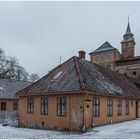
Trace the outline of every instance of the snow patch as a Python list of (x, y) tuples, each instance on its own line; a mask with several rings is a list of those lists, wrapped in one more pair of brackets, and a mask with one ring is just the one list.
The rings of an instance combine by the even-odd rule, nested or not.
[(14, 126), (18, 126), (18, 114), (15, 110), (15, 112), (11, 112), (3, 111), (5, 112), (0, 112), (0, 124)]
[(60, 131), (41, 130), (33, 129), (22, 128), (18, 128), (7, 126), (3, 127), (5, 126), (0, 125), (0, 138), (3, 139), (42, 139), (74, 139), (72, 138), (77, 139), (129, 139), (140, 139), (140, 130), (139, 128), (140, 124), (140, 120), (132, 120), (134, 121), (129, 121), (110, 125), (102, 126), (94, 128), (87, 132), (83, 133), (76, 132)]

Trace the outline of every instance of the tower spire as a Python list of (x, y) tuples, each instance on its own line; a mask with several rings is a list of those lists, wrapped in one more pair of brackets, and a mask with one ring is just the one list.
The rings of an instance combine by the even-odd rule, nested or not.
[(130, 26), (129, 23), (129, 14), (128, 17), (128, 23), (126, 31), (126, 34), (130, 34), (131, 32)]
[(122, 45), (122, 56), (123, 58), (127, 58), (134, 57), (134, 48), (135, 44), (133, 32), (132, 34), (131, 31), (129, 23), (129, 14), (128, 16), (128, 22), (126, 32), (123, 37), (123, 39), (121, 43)]

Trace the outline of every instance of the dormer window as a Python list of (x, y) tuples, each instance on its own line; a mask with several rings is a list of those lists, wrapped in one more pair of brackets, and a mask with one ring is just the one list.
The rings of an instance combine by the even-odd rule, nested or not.
[(0, 87), (0, 91), (4, 91), (4, 88), (2, 87)]
[(63, 71), (59, 71), (53, 78), (53, 80), (56, 80), (62, 75)]

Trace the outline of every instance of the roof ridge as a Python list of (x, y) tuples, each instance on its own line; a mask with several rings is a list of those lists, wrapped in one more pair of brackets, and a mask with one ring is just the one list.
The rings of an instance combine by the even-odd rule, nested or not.
[(84, 83), (82, 79), (83, 78), (81, 74), (79, 66), (78, 61), (77, 62), (78, 57), (74, 57), (74, 61), (75, 65), (78, 78), (79, 83), (81, 88), (81, 90), (85, 90), (85, 88), (86, 88)]
[[(104, 51), (117, 50), (114, 46), (113, 46), (107, 41), (105, 42), (96, 49), (93, 51), (88, 54), (96, 53)], [(104, 49), (107, 48), (109, 49)], [(105, 46), (106, 45), (108, 46)]]
[[(115, 48), (107, 41), (103, 43), (99, 48), (106, 47), (103, 45), (108, 44), (111, 48)], [(97, 49), (98, 49), (98, 48), (97, 47)]]
[(54, 68), (49, 71), (48, 72), (48, 73), (40, 78), (36, 81), (30, 85), (21, 90), (16, 93), (16, 96), (20, 95), (20, 91), (21, 92), (25, 90), (31, 90), (29, 89), (33, 87), (32, 86), (41, 81), (41, 80), (46, 78), (49, 74), (53, 72), (57, 69), (59, 68), (66, 63), (75, 57), (76, 56), (73, 56), (66, 61), (61, 64), (58, 65)]

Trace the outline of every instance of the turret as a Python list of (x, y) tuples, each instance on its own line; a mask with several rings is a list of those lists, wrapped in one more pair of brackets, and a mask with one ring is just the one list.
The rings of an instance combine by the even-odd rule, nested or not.
[(135, 45), (134, 36), (131, 32), (130, 26), (129, 23), (129, 19), (128, 21), (128, 25), (127, 26), (126, 33), (124, 34), (122, 42), (121, 41), (122, 47), (122, 55), (123, 59), (127, 58), (131, 58), (134, 57), (135, 53), (134, 55), (135, 48), (134, 50)]

